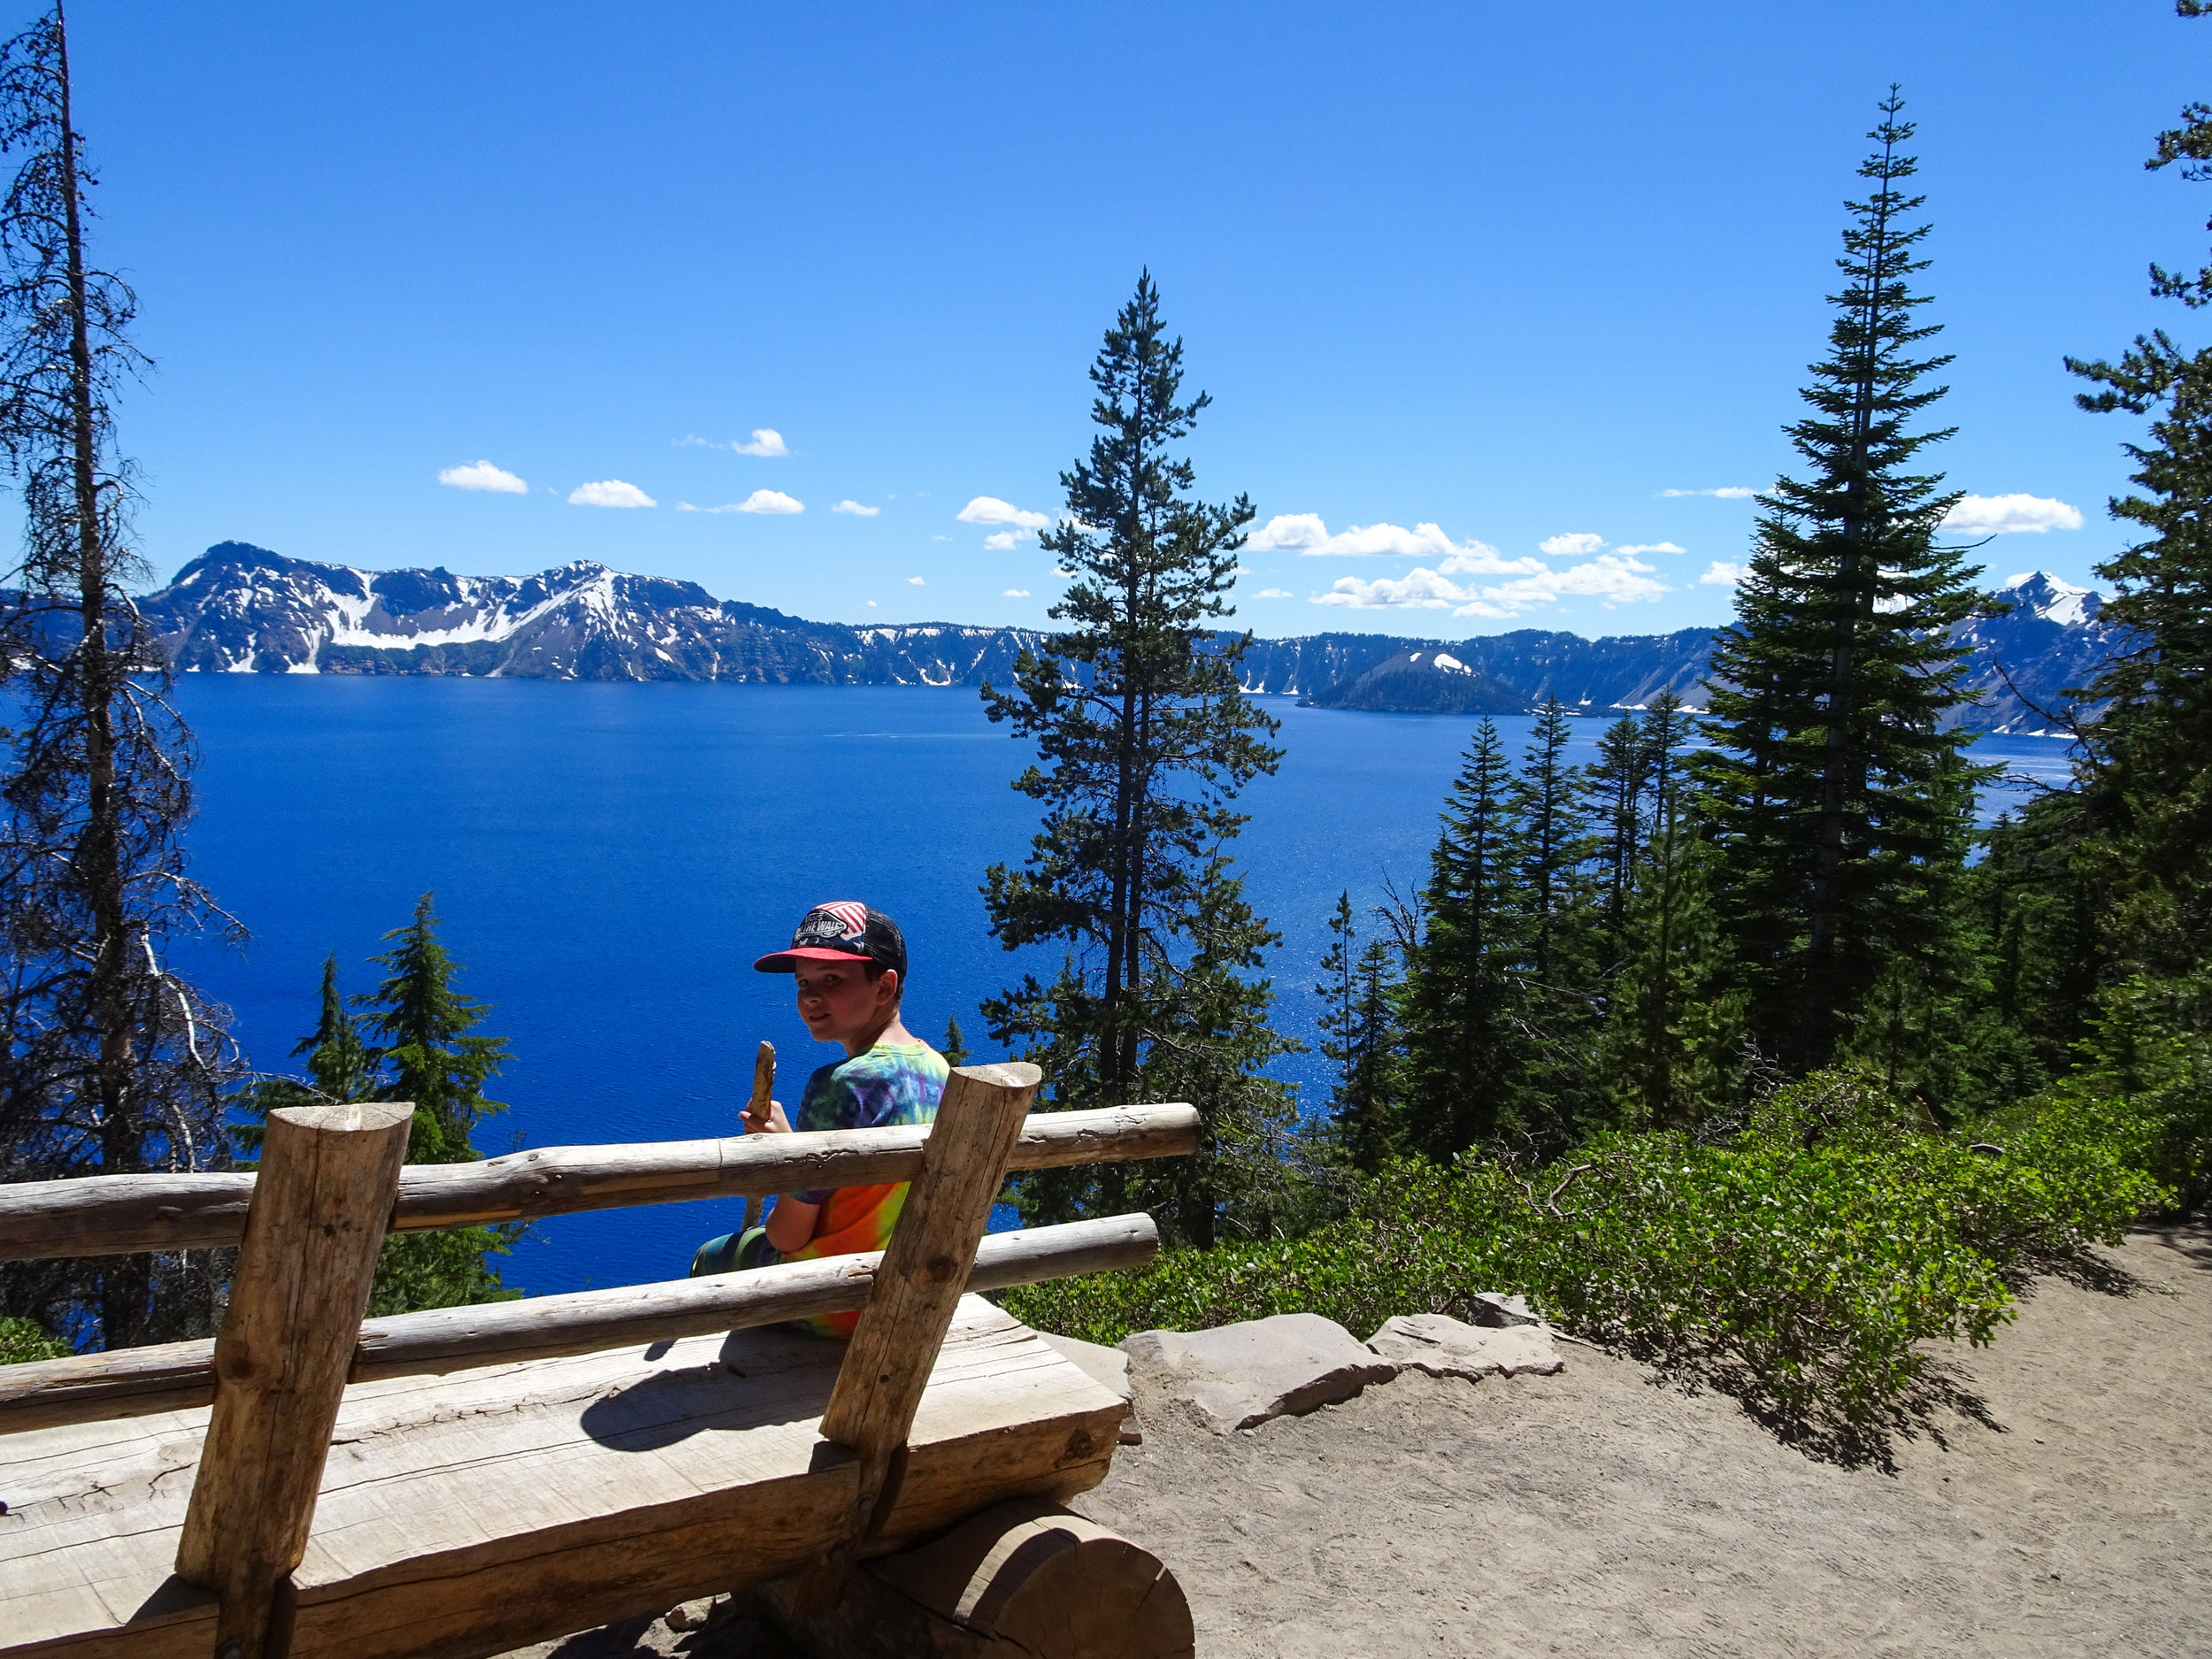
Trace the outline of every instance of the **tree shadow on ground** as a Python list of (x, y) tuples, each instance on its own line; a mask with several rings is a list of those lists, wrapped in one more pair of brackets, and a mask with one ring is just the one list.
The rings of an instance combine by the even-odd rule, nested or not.
[(1902, 1394), (1861, 1417), (1854, 1417), (1839, 1409), (1793, 1410), (1778, 1402), (1749, 1369), (1719, 1356), (1674, 1358), (1656, 1363), (1650, 1381), (1692, 1396), (1708, 1390), (1733, 1398), (1746, 1414), (1781, 1441), (1813, 1461), (1895, 1475), (1899, 1444), (1924, 1440), (1947, 1450), (1951, 1443), (1947, 1436), (1961, 1420), (1993, 1432), (2008, 1432), (1962, 1371), (1941, 1362), (1932, 1363)]

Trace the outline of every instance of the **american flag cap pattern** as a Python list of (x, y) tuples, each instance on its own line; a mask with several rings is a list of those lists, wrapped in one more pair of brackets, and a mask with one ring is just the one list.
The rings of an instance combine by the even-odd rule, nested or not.
[(799, 937), (810, 940), (857, 940), (864, 937), (867, 922), (867, 907), (856, 902), (840, 901), (823, 903), (813, 908), (803, 919), (798, 931)]
[(766, 972), (791, 972), (803, 959), (864, 959), (898, 971), (902, 979), (906, 970), (906, 949), (902, 933), (892, 919), (856, 901), (834, 901), (813, 906), (803, 918), (787, 949), (759, 958), (754, 966)]

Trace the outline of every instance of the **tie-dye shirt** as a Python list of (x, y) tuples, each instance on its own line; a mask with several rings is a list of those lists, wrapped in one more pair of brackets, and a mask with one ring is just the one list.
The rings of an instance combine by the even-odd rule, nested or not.
[[(817, 1070), (809, 1079), (792, 1125), (795, 1132), (846, 1130), (933, 1123), (949, 1071), (946, 1060), (923, 1041), (879, 1042), (862, 1054)], [(883, 1249), (902, 1210), (909, 1185), (897, 1183), (807, 1191), (791, 1194), (802, 1202), (821, 1205), (810, 1241), (780, 1258), (793, 1261)], [(820, 1334), (849, 1338), (858, 1321), (857, 1312), (819, 1317), (803, 1323)]]

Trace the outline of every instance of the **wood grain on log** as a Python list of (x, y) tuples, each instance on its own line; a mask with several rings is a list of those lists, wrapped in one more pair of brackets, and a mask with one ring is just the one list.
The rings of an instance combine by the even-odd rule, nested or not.
[(862, 1458), (862, 1490), (856, 1500), (863, 1522), (882, 1495), (881, 1480), (905, 1434), (985, 1233), (990, 1210), (1003, 1184), (1007, 1161), (1041, 1079), (1041, 1069), (1025, 1062), (956, 1068), (949, 1077), (923, 1158), (881, 1259), (861, 1321), (854, 1333), (822, 1425), (824, 1439), (852, 1448)]
[[(347, 1390), (305, 1555), (293, 1573), (293, 1653), (321, 1659), (475, 1659), (794, 1571), (825, 1546), (852, 1509), (856, 1460), (817, 1432), (844, 1345), (780, 1331), (764, 1331), (360, 1386)], [(0, 1528), (0, 1575), (8, 1611), (0, 1653), (69, 1659), (208, 1659), (215, 1624), (204, 1598), (180, 1597), (168, 1575), (187, 1502), (177, 1475), (207, 1420), (204, 1411), (42, 1430), (9, 1441), (7, 1524)], [(1010, 1317), (972, 1296), (962, 1302), (910, 1433), (908, 1470), (879, 1548), (901, 1550), (1005, 1499), (1028, 1494), (1063, 1502), (1103, 1479), (1125, 1407)]]
[[(356, 1383), (662, 1341), (858, 1309), (866, 1305), (880, 1257), (872, 1253), (787, 1264), (746, 1272), (388, 1317), (363, 1322), (349, 1378)], [(214, 1396), (215, 1343), (199, 1340), (0, 1367), (0, 1434), (203, 1406)], [(1157, 1231), (1148, 1216), (1135, 1214), (987, 1236), (965, 1286), (977, 1292), (1143, 1264), (1157, 1255)]]
[(305, 1548), (322, 1472), (393, 1204), (414, 1110), (407, 1103), (281, 1108), (268, 1114), (260, 1168), (221, 1331), (214, 1342), (214, 1405), (176, 1555), (177, 1576), (219, 1594), (216, 1659), (263, 1659), (278, 1585), (297, 1563)]
[[(403, 1232), (518, 1220), (609, 1209), (911, 1180), (921, 1168), (928, 1126), (619, 1145), (538, 1148), (467, 1164), (409, 1166), (403, 1171), (396, 1225)], [(227, 1174), (108, 1176), (0, 1186), (0, 1261), (235, 1246), (241, 1239), (255, 1176)], [(1028, 1119), (1007, 1164), (1011, 1171), (1186, 1156), (1196, 1149), (1198, 1116), (1188, 1104), (1160, 1104), (1039, 1114)]]

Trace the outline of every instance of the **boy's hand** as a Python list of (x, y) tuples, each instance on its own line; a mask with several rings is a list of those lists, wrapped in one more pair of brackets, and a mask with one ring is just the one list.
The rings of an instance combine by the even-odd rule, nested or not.
[(749, 1108), (740, 1116), (746, 1133), (792, 1133), (786, 1113), (780, 1102), (770, 1099), (757, 1113)]

